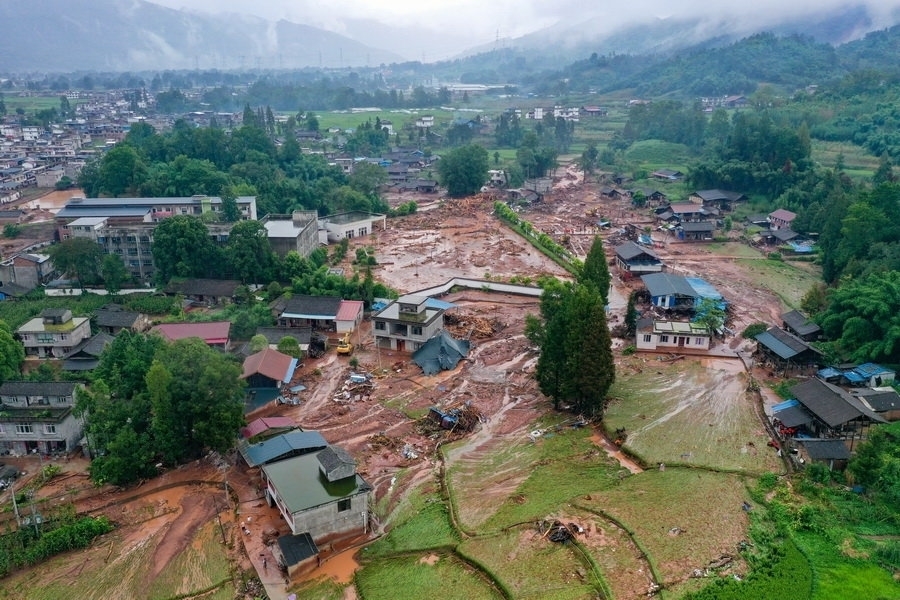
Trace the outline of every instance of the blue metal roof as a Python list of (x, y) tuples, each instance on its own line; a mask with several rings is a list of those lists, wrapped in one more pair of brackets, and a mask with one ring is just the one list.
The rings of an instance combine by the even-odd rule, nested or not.
[(779, 412), (788, 408), (794, 407), (799, 405), (799, 401), (796, 399), (790, 399), (781, 403), (774, 405), (773, 408), (773, 413)]
[(245, 457), (251, 467), (272, 462), (280, 458), (325, 448), (328, 444), (318, 431), (303, 431), (295, 430), (247, 447)]
[(426, 307), (430, 308), (448, 310), (458, 306), (452, 303), (429, 297), (425, 303)]
[(759, 334), (754, 338), (759, 342), (763, 344), (782, 359), (789, 359), (797, 355), (799, 353), (786, 344), (779, 340), (767, 331)]
[(709, 298), (719, 300), (723, 298), (713, 285), (700, 278), (690, 277), (685, 277), (685, 279), (698, 296), (702, 298)]
[(845, 377), (849, 382), (854, 383), (864, 383), (868, 378), (862, 375), (853, 370), (843, 372), (843, 377)]
[(894, 373), (894, 371), (878, 364), (869, 362), (862, 364), (854, 368), (853, 371), (867, 378), (885, 374)]
[(819, 370), (816, 374), (818, 378), (825, 380), (839, 377), (844, 374), (842, 371), (833, 367), (826, 367), (826, 368)]

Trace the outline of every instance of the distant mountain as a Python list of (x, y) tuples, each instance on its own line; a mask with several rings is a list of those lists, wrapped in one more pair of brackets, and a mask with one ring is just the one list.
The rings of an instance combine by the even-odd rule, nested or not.
[(4, 24), (0, 42), (0, 70), (13, 72), (98, 70), (119, 71), (126, 70), (271, 68), (331, 67), (375, 65), (400, 61), (399, 55), (368, 46), (341, 35), (318, 28), (283, 21), (273, 22), (246, 15), (208, 15), (170, 9), (141, 0), (32, 0), (28, 2), (0, 2), (0, 23)]
[(763, 15), (752, 21), (712, 13), (706, 16), (650, 18), (610, 29), (609, 17), (605, 15), (592, 16), (580, 21), (569, 21), (516, 38), (477, 47), (465, 52), (460, 58), (492, 51), (500, 47), (509, 52), (520, 52), (534, 67), (541, 68), (586, 58), (594, 53), (601, 55), (667, 55), (680, 50), (723, 46), (760, 32), (771, 32), (781, 36), (799, 34), (830, 45), (838, 45), (861, 37), (873, 30), (895, 24), (900, 17), (895, 11), (885, 23), (875, 17), (864, 3), (825, 11), (820, 8), (811, 8), (808, 14), (784, 18), (775, 13)]

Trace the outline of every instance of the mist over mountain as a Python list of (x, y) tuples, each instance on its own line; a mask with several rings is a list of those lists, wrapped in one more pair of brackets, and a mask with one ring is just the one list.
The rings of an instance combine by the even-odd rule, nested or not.
[(141, 0), (33, 0), (29, 2), (0, 2), (0, 22), (7, 24), (0, 38), (0, 69), (12, 72), (37, 71), (51, 72), (84, 70), (205, 69), (333, 67), (375, 65), (403, 60), (401, 56), (369, 46), (330, 31), (282, 20), (272, 21), (241, 14), (204, 14), (172, 9)]
[(535, 67), (581, 59), (591, 55), (630, 54), (635, 55), (666, 54), (690, 48), (713, 47), (722, 46), (762, 31), (783, 35), (798, 34), (811, 37), (818, 42), (837, 45), (862, 37), (868, 32), (893, 25), (900, 21), (900, 11), (895, 9), (887, 15), (874, 13), (867, 4), (858, 4), (826, 10), (811, 7), (806, 14), (781, 17), (777, 14), (767, 13), (751, 20), (733, 15), (712, 13), (702, 16), (656, 18), (649, 17), (610, 30), (608, 16), (594, 16), (578, 21), (568, 21), (518, 38), (502, 40), (471, 49), (459, 58), (500, 49), (523, 53)]
[(143, 0), (33, 0), (32, 2), (0, 2), (0, 22), (11, 24), (0, 37), (0, 72), (67, 72), (83, 70), (122, 71), (194, 69), (293, 69), (307, 67), (362, 67), (410, 61), (433, 63), (453, 55), (457, 74), (468, 72), (477, 77), (493, 71), (495, 82), (545, 69), (554, 69), (593, 55), (654, 55), (657, 60), (678, 50), (721, 47), (763, 30), (779, 35), (800, 34), (831, 45), (839, 45), (900, 22), (900, 9), (872, 0), (844, 6), (793, 3), (783, 11), (761, 10), (752, 17), (718, 5), (700, 10), (679, 11), (663, 19), (634, 9), (602, 14), (603, 7), (579, 5), (561, 0), (557, 13), (569, 15), (553, 26), (513, 39), (499, 37), (488, 44), (462, 51), (472, 32), (429, 22), (419, 26), (355, 16), (351, 11), (328, 13), (329, 29), (283, 20), (272, 20), (249, 14), (251, 5), (223, 3), (224, 8), (242, 12), (205, 12), (169, 8)]

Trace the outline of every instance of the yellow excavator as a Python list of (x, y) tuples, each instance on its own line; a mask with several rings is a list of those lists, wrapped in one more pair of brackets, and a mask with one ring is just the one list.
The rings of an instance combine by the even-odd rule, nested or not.
[(352, 353), (353, 349), (353, 345), (350, 341), (350, 332), (347, 332), (339, 341), (336, 348), (337, 355), (348, 355)]

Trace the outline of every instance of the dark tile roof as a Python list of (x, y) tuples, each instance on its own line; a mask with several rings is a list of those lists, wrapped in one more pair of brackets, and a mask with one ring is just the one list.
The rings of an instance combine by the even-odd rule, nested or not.
[(803, 336), (812, 334), (821, 331), (820, 327), (815, 323), (810, 321), (808, 317), (798, 310), (792, 310), (781, 315), (782, 321), (799, 335)]
[(626, 261), (645, 255), (659, 262), (659, 257), (652, 249), (641, 246), (632, 241), (628, 241), (615, 248), (616, 255)]
[(99, 358), (106, 346), (114, 340), (112, 336), (101, 332), (83, 341), (72, 349), (64, 358), (70, 358), (80, 354), (86, 355)]
[(854, 392), (860, 399), (876, 413), (885, 412), (895, 410), (900, 410), (900, 395), (894, 390), (862, 389)]
[(341, 298), (332, 296), (318, 296), (296, 295), (288, 299), (285, 303), (283, 313), (328, 317), (335, 318), (341, 303)]
[(807, 453), (812, 460), (848, 460), (850, 457), (850, 452), (846, 445), (842, 440), (830, 439), (804, 439), (797, 440), (805, 447)]
[(350, 454), (344, 449), (338, 446), (329, 446), (317, 454), (318, 460), (326, 472), (330, 472), (339, 467), (349, 464), (355, 467), (356, 463)]
[(715, 228), (713, 223), (708, 221), (703, 221), (699, 222), (683, 222), (680, 226), (684, 232), (704, 232), (713, 231)]
[(119, 327), (128, 328), (133, 327), (135, 323), (140, 317), (140, 313), (126, 310), (118, 305), (107, 305), (95, 311), (95, 316), (97, 325), (103, 327)]
[(790, 388), (791, 392), (798, 401), (813, 414), (830, 427), (836, 427), (853, 420), (863, 417), (879, 422), (885, 422), (883, 418), (877, 415), (843, 389), (815, 378), (812, 378)]
[(77, 382), (42, 382), (20, 381), (6, 381), (0, 387), (0, 395), (45, 396), (72, 396), (78, 384)]
[(675, 295), (684, 296), (695, 298), (700, 297), (684, 276), (665, 273), (655, 273), (653, 274), (643, 275), (641, 278), (652, 297)]
[(290, 535), (278, 536), (277, 541), (278, 545), (285, 562), (285, 566), (290, 567), (319, 554), (319, 551), (310, 534), (305, 532), (297, 535)]
[(755, 336), (755, 339), (761, 344), (783, 359), (788, 360), (806, 351), (815, 349), (794, 335), (777, 327), (772, 327), (766, 331)]
[(265, 336), (269, 344), (278, 344), (283, 338), (288, 337), (294, 338), (301, 346), (310, 344), (312, 329), (311, 327), (298, 327), (294, 328), (282, 327), (258, 327), (256, 333)]
[(12, 297), (21, 297), (26, 295), (35, 288), (30, 289), (13, 283), (6, 282), (0, 285), (0, 294)]
[(230, 298), (234, 296), (236, 289), (242, 284), (238, 281), (234, 280), (198, 279), (189, 279), (181, 281), (171, 281), (164, 291), (169, 294), (183, 294), (189, 296), (195, 296), (200, 295), (205, 296)]

